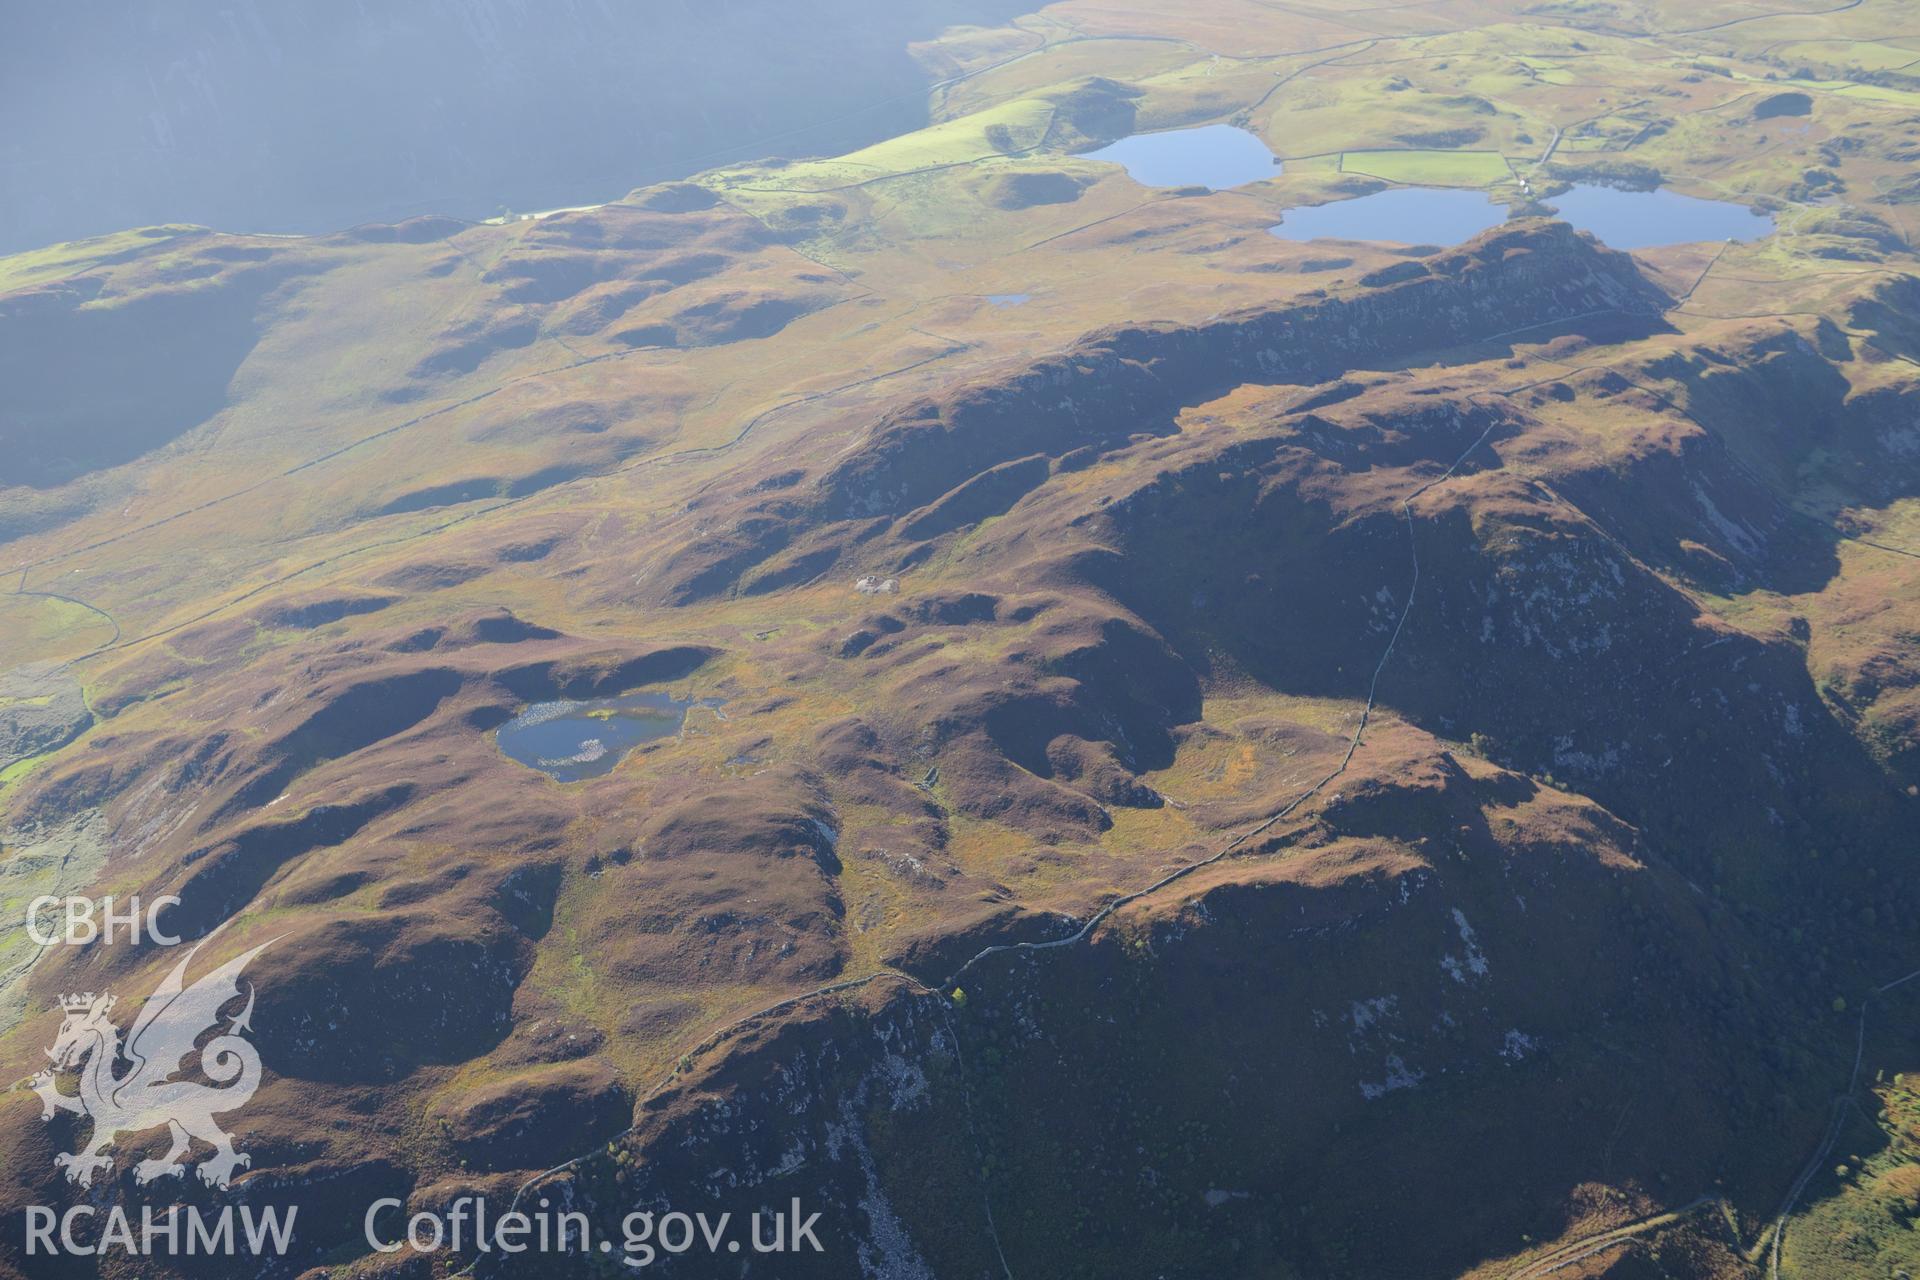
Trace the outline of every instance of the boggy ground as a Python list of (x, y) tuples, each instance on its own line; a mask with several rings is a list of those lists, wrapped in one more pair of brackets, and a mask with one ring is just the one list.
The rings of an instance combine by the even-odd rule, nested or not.
[[(922, 57), (978, 73), (936, 91), (937, 127), (836, 161), (729, 168), (597, 208), (491, 226), (430, 219), (293, 241), (167, 227), (0, 262), (13, 457), (4, 515), (21, 671), (4, 686), (9, 910), (39, 892), (179, 893), (178, 930), (221, 959), (275, 938), (251, 969), (265, 1085), (234, 1123), (249, 1200), (310, 1205), (290, 1273), (401, 1274), (426, 1260), (363, 1257), (358, 1214), (378, 1194), (438, 1205), (471, 1188), (505, 1199), (541, 1170), (604, 1223), (637, 1204), (749, 1209), (798, 1195), (824, 1212), (821, 1275), (1515, 1275), (1597, 1248), (1559, 1273), (1738, 1275), (1827, 1126), (1866, 990), (1913, 967), (1915, 355), (1897, 83), (1805, 80), (1810, 118), (1748, 115), (1793, 20), (1751, 11), (1314, 15), (1207, 5), (1179, 18), (1069, 4), (1015, 29), (958, 31)], [(1564, 163), (1693, 167), (1781, 212), (1784, 234), (1756, 245), (1614, 254), (1546, 219), (1522, 219), (1457, 249), (1285, 243), (1265, 234), (1283, 203), (1378, 184), (1303, 165), (1239, 193), (1167, 196), (1066, 153), (1130, 129), (1223, 118), (1327, 134), (1319, 149), (1502, 148), (1543, 186)], [(600, 778), (563, 785), (502, 755), (490, 732), (528, 704), (644, 688), (716, 700)], [(1850, 1176), (1810, 1181), (1781, 1265), (1866, 1275), (1903, 1210), (1899, 1120)], [(8, 948), (9, 1079), (38, 1068), (64, 992), (149, 992), (176, 956), (128, 947), (33, 950)], [(77, 1136), (22, 1088), (0, 1102), (9, 1206), (73, 1198), (51, 1160)], [(153, 1133), (131, 1143), (92, 1194), (135, 1206), (214, 1193), (133, 1180)], [(1592, 60), (1675, 122), (1593, 122)], [(1872, 1040), (1867, 1079), (1913, 1066), (1898, 1040)], [(1845, 198), (1795, 188), (1829, 151)], [(148, 330), (169, 340), (131, 364), (114, 353)]]

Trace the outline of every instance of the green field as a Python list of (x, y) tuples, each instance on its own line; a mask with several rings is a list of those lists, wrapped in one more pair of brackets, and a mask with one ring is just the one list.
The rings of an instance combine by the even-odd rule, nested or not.
[(717, 184), (744, 191), (825, 192), (896, 177), (1033, 151), (1048, 140), (1057, 108), (1053, 102), (1029, 97), (989, 108), (829, 160), (810, 161), (787, 166), (771, 174), (726, 172), (717, 175)]
[(1512, 180), (1512, 172), (1503, 156), (1493, 151), (1408, 150), (1349, 151), (1342, 154), (1340, 165), (1341, 172), (1362, 174), (1411, 185), (1476, 187)]
[(1856, 67), (1869, 72), (1906, 68), (1920, 62), (1920, 50), (1882, 41), (1809, 40), (1786, 45), (1774, 51), (1776, 57), (1790, 64), (1799, 59), (1833, 67)]

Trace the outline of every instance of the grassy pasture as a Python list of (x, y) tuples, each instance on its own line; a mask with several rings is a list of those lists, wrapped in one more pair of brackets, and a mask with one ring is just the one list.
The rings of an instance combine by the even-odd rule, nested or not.
[(6, 292), (45, 281), (61, 279), (147, 250), (161, 242), (204, 233), (202, 228), (183, 224), (169, 224), (125, 231), (82, 240), (58, 244), (16, 255), (0, 258), (0, 292)]
[(0, 595), (0, 635), (6, 635), (10, 665), (61, 659), (84, 653), (112, 639), (112, 624), (99, 614), (71, 601), (37, 596)]
[(728, 189), (822, 193), (904, 175), (1028, 152), (1045, 144), (1056, 113), (1055, 103), (1028, 97), (992, 107), (829, 160), (807, 161), (771, 173), (729, 169), (714, 176), (715, 185)]
[(1911, 1028), (1917, 998), (1905, 989), (1881, 997), (1874, 1010), (1884, 1027), (1868, 1036), (1869, 1096), (1862, 1099), (1865, 1107), (1851, 1112), (1830, 1155), (1809, 1184), (1800, 1211), (1789, 1221), (1781, 1252), (1780, 1274), (1788, 1280), (1851, 1280), (1855, 1277), (1900, 1276), (1920, 1268), (1920, 1075), (1905, 1069), (1914, 1062)]
[(1794, 89), (1818, 95), (1829, 95), (1856, 102), (1912, 110), (1920, 109), (1920, 92), (1843, 79), (1791, 78), (1770, 79), (1743, 73), (1735, 73), (1733, 78), (1742, 82), (1764, 87), (1770, 91)]
[[(1861, 40), (1807, 40), (1782, 46), (1774, 51), (1775, 56), (1789, 64), (1801, 61), (1829, 67), (1857, 67), (1866, 71), (1898, 70), (1920, 63), (1920, 49), (1889, 41)], [(1914, 44), (1913, 39), (1903, 37), (1907, 44)]]
[(1412, 185), (1477, 187), (1512, 180), (1512, 173), (1504, 157), (1495, 151), (1410, 150), (1347, 151), (1341, 157), (1339, 170)]

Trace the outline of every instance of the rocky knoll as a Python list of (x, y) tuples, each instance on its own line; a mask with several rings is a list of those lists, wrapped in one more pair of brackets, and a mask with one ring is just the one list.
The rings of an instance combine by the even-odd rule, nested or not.
[[(1168, 434), (1178, 409), (1210, 400), (1241, 384), (1317, 384), (1358, 368), (1390, 367), (1411, 357), (1441, 358), (1446, 349), (1528, 331), (1536, 338), (1557, 327), (1634, 330), (1656, 325), (1667, 298), (1644, 278), (1626, 255), (1608, 250), (1563, 223), (1524, 219), (1487, 233), (1457, 250), (1375, 274), (1357, 289), (1276, 308), (1235, 313), (1198, 326), (1127, 325), (1090, 334), (1067, 350), (885, 416), (841, 459), (805, 487), (787, 477), (776, 494), (736, 500), (728, 532), (704, 533), (667, 559), (652, 588), (664, 602), (682, 603), (726, 590), (747, 579), (752, 589), (766, 590), (793, 579), (792, 565), (816, 574), (834, 561), (847, 522), (902, 516), (924, 507), (903, 532), (920, 539), (1005, 510), (1057, 465), (1078, 466), (1140, 434)], [(751, 570), (783, 552), (782, 566), (754, 578)], [(714, 502), (706, 502), (697, 518), (711, 526)]]

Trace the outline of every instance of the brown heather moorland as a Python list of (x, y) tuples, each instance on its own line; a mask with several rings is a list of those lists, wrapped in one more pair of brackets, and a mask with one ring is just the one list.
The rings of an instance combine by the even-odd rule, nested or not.
[[(1867, 993), (1915, 968), (1920, 802), (1920, 288), (1914, 262), (1920, 13), (1896, 0), (1797, 14), (1759, 3), (1134, 4), (1070, 0), (910, 45), (928, 125), (839, 156), (696, 165), (602, 205), (480, 223), (436, 215), (300, 238), (157, 226), (0, 258), (0, 819), (7, 912), (42, 894), (179, 895), (165, 921), (216, 963), (272, 940), (248, 969), (264, 1083), (226, 1122), (251, 1162), (229, 1192), (134, 1176), (165, 1131), (125, 1136), (86, 1192), (54, 1165), (85, 1131), (27, 1090), (72, 991), (151, 992), (181, 954), (154, 946), (3, 947), (0, 1270), (28, 1276), (447, 1276), (473, 1257), (370, 1252), (360, 1215), (380, 1195), (432, 1210), (467, 1194), (561, 1200), (613, 1235), (634, 1207), (746, 1213), (801, 1198), (827, 1252), (780, 1259), (780, 1277), (1887, 1277), (1920, 1260), (1913, 988)], [(299, 1204), (298, 1246), (287, 1259), (25, 1259), (20, 1206), (218, 1203)], [(1619, 252), (1551, 217), (1554, 195), (1593, 177), (1755, 205), (1776, 220), (1768, 238)], [(1486, 189), (1513, 218), (1457, 246), (1276, 238), (1283, 210), (1396, 187), (1396, 177)], [(496, 734), (531, 706), (669, 693), (680, 723), (577, 782), (510, 758)], [(1238, 123), (1286, 160), (1271, 178), (1225, 191), (1151, 189), (1080, 153), (1128, 133)], [(616, 1275), (617, 1257), (480, 1258), (476, 1275)], [(670, 1276), (775, 1274), (696, 1254), (655, 1264)]]

